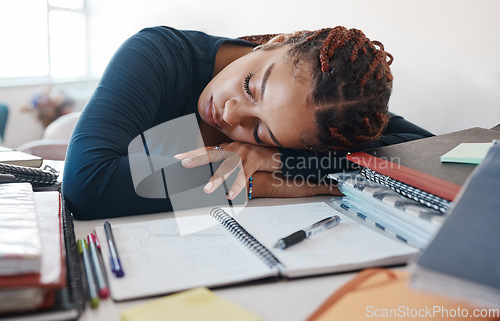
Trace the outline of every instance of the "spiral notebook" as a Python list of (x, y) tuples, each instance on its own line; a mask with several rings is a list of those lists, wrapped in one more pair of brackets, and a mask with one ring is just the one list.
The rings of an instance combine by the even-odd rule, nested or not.
[(362, 166), (361, 174), (374, 181), (387, 186), (405, 196), (444, 213), (450, 208), (452, 202), (460, 190), (462, 186), (476, 166), (472, 164), (442, 163), (440, 157), (454, 148), (461, 143), (488, 143), (495, 139), (500, 139), (500, 131), (496, 130), (480, 128), (471, 128), (465, 130), (403, 143), (382, 147), (362, 152), (358, 152), (347, 155), (347, 159)]
[[(233, 217), (224, 209), (216, 208), (211, 210), (208, 218), (214, 220), (213, 227), (180, 237), (175, 218), (111, 225), (125, 274), (124, 278), (116, 278), (111, 272), (108, 246), (101, 246), (112, 298), (117, 301), (164, 294), (201, 286), (217, 287), (264, 279), (292, 278), (356, 270), (367, 267), (403, 264), (418, 250), (386, 237), (346, 217), (323, 202), (263, 207), (247, 207)], [(278, 239), (334, 214), (341, 216), (341, 223), (335, 227), (317, 234), (310, 238), (285, 250), (272, 248)], [(97, 226), (96, 232), (101, 240), (106, 240), (103, 226)]]
[[(35, 168), (23, 166), (13, 165), (0, 163), (0, 174), (6, 175), (10, 176), (12, 182), (25, 182), (35, 184), (45, 185), (56, 184), (59, 175), (56, 171), (49, 167), (46, 169)], [(9, 178), (4, 176), (3, 176), (3, 179)]]

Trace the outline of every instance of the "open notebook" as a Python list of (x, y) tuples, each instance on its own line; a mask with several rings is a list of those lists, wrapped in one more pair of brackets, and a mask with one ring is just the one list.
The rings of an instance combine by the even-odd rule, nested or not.
[[(216, 287), (272, 277), (284, 277), (291, 278), (361, 269), (366, 267), (391, 265), (405, 263), (417, 250), (378, 233), (348, 218), (322, 202), (304, 204), (262, 207), (246, 207), (233, 218), (222, 210), (213, 210), (210, 218), (219, 222), (213, 226), (195, 233), (180, 236), (175, 218), (113, 225), (113, 232), (125, 274), (124, 278), (116, 278), (111, 272), (109, 257), (109, 248), (105, 245), (101, 247), (113, 300), (117, 301), (168, 293), (201, 286)], [(339, 215), (342, 219), (338, 226), (315, 235), (298, 244), (284, 250), (272, 248), (278, 239), (333, 214)], [(99, 226), (95, 229), (103, 245), (106, 238), (103, 227)]]

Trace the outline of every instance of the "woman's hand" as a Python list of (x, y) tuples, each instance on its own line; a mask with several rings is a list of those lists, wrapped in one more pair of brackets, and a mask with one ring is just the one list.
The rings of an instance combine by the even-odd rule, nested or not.
[(220, 145), (223, 151), (218, 150), (213, 147), (203, 147), (199, 149), (176, 155), (173, 157), (182, 160), (181, 165), (186, 168), (192, 168), (207, 164), (211, 162), (217, 162), (225, 159), (204, 188), (205, 192), (210, 193), (217, 189), (235, 170), (238, 170), (237, 176), (233, 185), (229, 190), (227, 197), (232, 200), (246, 187), (249, 179), (255, 172), (268, 172), (268, 174), (281, 171), (281, 158), (277, 148), (273, 147), (266, 147), (237, 142), (232, 142)]
[(277, 148), (252, 145), (238, 142), (227, 143), (220, 145), (224, 153), (212, 147), (205, 147), (174, 156), (176, 158), (182, 160), (182, 165), (186, 168), (192, 168), (206, 164), (210, 162), (217, 162), (225, 159), (216, 172), (204, 188), (207, 193), (211, 193), (221, 185), (223, 181), (229, 177), (234, 171), (238, 169), (237, 177), (227, 196), (229, 199), (233, 199), (247, 186), (249, 178), (253, 176), (253, 197), (306, 197), (323, 194), (328, 195), (343, 195), (336, 186), (330, 185), (311, 183), (299, 178), (287, 179), (280, 174), (281, 166), (281, 158)]

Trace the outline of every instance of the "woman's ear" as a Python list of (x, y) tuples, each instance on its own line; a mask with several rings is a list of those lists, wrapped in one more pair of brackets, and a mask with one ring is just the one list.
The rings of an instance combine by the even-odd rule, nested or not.
[(293, 34), (289, 33), (287, 34), (281, 34), (274, 37), (268, 41), (265, 45), (270, 45), (276, 43), (282, 43), (289, 39), (292, 35)]
[(294, 36), (295, 32), (294, 34), (290, 33), (282, 34), (280, 34), (270, 39), (269, 41), (262, 45), (257, 46), (252, 50), (255, 51), (259, 50), (264, 47), (268, 47), (274, 44), (282, 43), (287, 41), (290, 37)]
[(267, 47), (272, 45), (274, 44), (283, 43), (294, 37), (299, 37), (305, 34), (305, 33), (309, 33), (309, 31), (296, 31), (292, 33), (283, 33), (276, 36), (272, 38), (266, 43), (262, 45), (255, 47), (253, 51), (258, 50), (263, 47)]

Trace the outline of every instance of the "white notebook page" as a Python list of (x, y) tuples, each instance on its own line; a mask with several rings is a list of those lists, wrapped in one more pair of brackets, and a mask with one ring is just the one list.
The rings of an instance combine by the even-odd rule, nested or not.
[[(176, 220), (172, 218), (146, 222), (111, 225), (125, 274), (124, 278), (116, 278), (111, 272), (109, 260), (109, 252), (103, 227), (99, 226), (96, 230), (101, 243), (102, 252), (113, 299), (120, 300), (163, 294), (200, 286), (216, 286), (233, 284), (278, 275), (277, 269), (271, 269), (257, 256), (223, 226), (219, 224), (196, 233), (180, 236), (177, 226)], [(262, 207), (247, 207), (235, 216), (236, 220), (279, 259), (284, 266), (279, 266), (284, 276), (295, 277), (352, 270), (368, 267), (404, 263), (417, 250), (378, 233), (348, 218), (322, 202), (315, 203)], [(310, 238), (285, 250), (272, 249), (278, 239), (310, 225), (319, 220), (331, 215), (339, 215), (342, 219), (338, 226), (314, 235)]]
[(169, 293), (200, 286), (216, 286), (242, 282), (277, 275), (277, 269), (271, 269), (266, 265), (224, 227), (219, 224), (208, 229), (192, 234), (180, 236), (175, 218), (144, 222), (112, 225), (114, 237), (125, 274), (124, 278), (117, 278), (111, 271), (107, 241), (103, 227), (99, 226), (96, 230), (100, 243), (106, 272), (110, 285), (111, 295), (114, 300), (121, 300)]
[[(273, 253), (285, 267), (282, 275), (293, 277), (316, 274), (345, 271), (374, 266), (398, 264), (406, 262), (409, 257), (418, 251), (414, 248), (389, 238), (354, 221), (330, 207), (324, 202), (268, 207), (247, 207), (235, 218), (239, 223)], [(284, 250), (272, 248), (277, 240), (301, 229), (305, 228), (322, 219), (337, 214), (341, 219), (340, 224), (332, 228), (320, 232), (303, 241)]]

